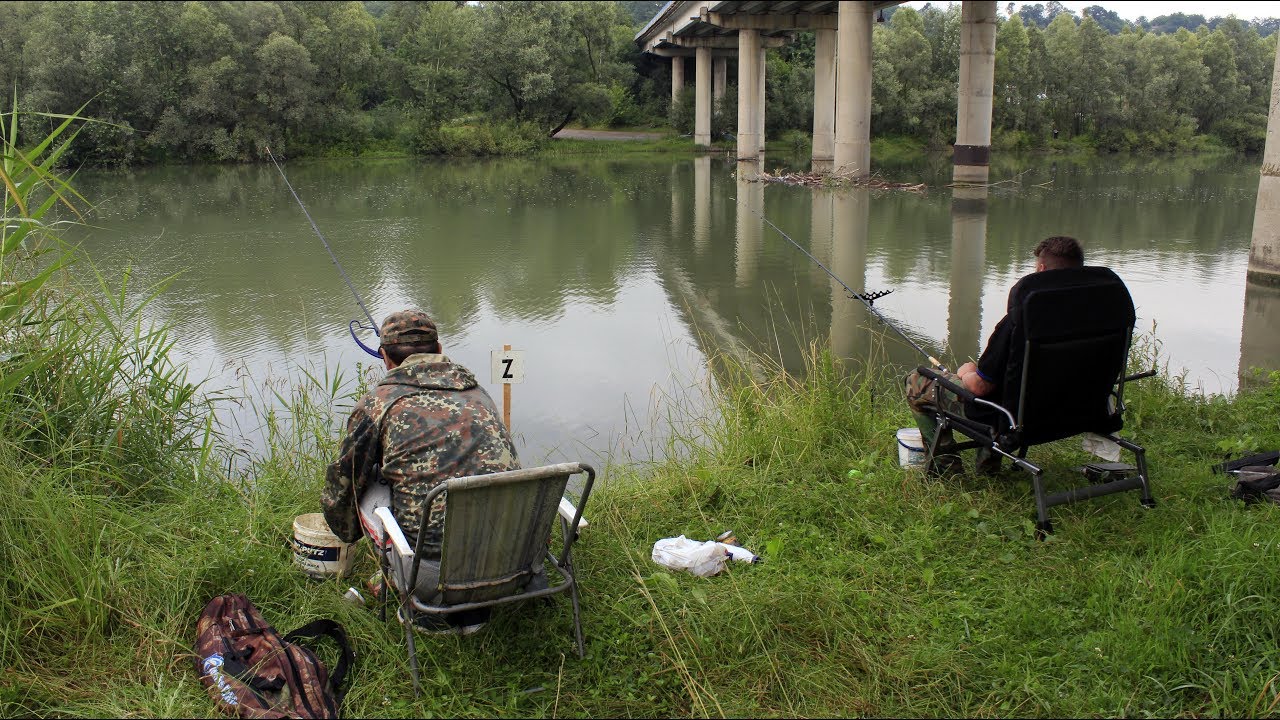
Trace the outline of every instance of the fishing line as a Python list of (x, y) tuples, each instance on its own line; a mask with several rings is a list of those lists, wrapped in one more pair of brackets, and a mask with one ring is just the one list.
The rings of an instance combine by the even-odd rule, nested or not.
[(856, 292), (837, 276), (824, 264), (761, 213), (752, 208), (748, 207), (750, 211), (766, 223), (826, 272), (831, 278), (837, 282), (848, 292), (850, 296), (859, 300), (885, 325), (892, 329), (899, 335), (913, 348), (926, 357), (931, 364), (941, 369), (946, 370), (942, 363), (927, 352), (904, 332), (884, 315), (874, 308), (872, 301), (891, 291), (884, 291), (866, 295)]
[(359, 326), (365, 329), (371, 329), (375, 335), (379, 335), (378, 324), (373, 318), (360, 295), (323, 234), (289, 181), (283, 169), (270, 150), (268, 146), (264, 145), (267, 154), (273, 163), (316, 234), (321, 240), (331, 259), (358, 305), (370, 322), (370, 326), (366, 328), (356, 320), (350, 321), (349, 330), (353, 339), (365, 352), (376, 357), (381, 357), (379, 353), (365, 345), (355, 336), (355, 327)]

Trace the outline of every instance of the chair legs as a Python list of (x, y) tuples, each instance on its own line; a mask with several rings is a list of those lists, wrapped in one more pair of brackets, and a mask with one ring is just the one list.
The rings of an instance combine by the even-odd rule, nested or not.
[(1043, 477), (1043, 472), (1038, 468), (1032, 472), (1032, 479), (1037, 508), (1037, 514), (1036, 533), (1037, 539), (1043, 540), (1048, 535), (1053, 533), (1052, 521), (1048, 518), (1048, 506), (1044, 490)]
[(380, 621), (385, 623), (387, 619), (387, 615), (388, 587), (391, 581), (390, 572), (390, 566), (385, 554), (380, 555), (379, 568), (381, 575), (380, 587), (378, 594), (378, 600), (380, 608)]
[(1157, 505), (1151, 492), (1150, 487), (1145, 452), (1145, 448), (1112, 434), (1109, 439), (1132, 452), (1135, 456), (1142, 493), (1140, 502), (1144, 507), (1153, 508)]
[(410, 612), (406, 612), (408, 603), (404, 602), (401, 606), (400, 619), (405, 633), (415, 697), (419, 696), (421, 692), (419, 673), (416, 655), (416, 648), (413, 629), (412, 628), (412, 617)]
[(579, 656), (580, 660), (585, 658), (585, 645), (580, 616), (580, 604), (578, 590), (575, 578), (570, 588), (575, 634)]
[(1043, 469), (1025, 460), (1026, 448), (1022, 448), (1016, 457), (998, 450), (1003, 455), (1010, 458), (1015, 464), (1031, 474), (1036, 503), (1037, 514), (1036, 533), (1038, 539), (1043, 539), (1054, 530), (1048, 514), (1048, 508), (1135, 489), (1141, 490), (1141, 505), (1151, 509), (1157, 505), (1151, 491), (1144, 448), (1113, 434), (1110, 439), (1135, 454), (1137, 478), (1125, 478), (1050, 494), (1046, 493), (1043, 481)]
[(1021, 448), (1016, 455), (1007, 453), (995, 446), (994, 452), (1011, 460), (1013, 464), (1029, 473), (1032, 477), (1032, 482), (1037, 511), (1036, 534), (1037, 539), (1043, 540), (1047, 535), (1053, 533), (1053, 526), (1048, 514), (1048, 508), (1054, 504), (1044, 490), (1043, 469), (1025, 459), (1026, 448)]

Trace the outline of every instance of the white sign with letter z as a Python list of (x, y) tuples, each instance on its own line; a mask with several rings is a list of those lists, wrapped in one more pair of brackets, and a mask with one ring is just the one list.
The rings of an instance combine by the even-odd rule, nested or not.
[(494, 384), (513, 384), (522, 383), (524, 379), (524, 352), (513, 350), (492, 350), (491, 355), (491, 368), (492, 376), (490, 381)]

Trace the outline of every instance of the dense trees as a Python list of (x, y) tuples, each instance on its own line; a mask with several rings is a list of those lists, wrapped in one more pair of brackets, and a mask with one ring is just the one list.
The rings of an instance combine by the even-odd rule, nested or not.
[[(22, 32), (0, 33), (0, 81), (20, 91), (20, 107), (62, 113), (91, 100), (88, 112), (104, 122), (86, 128), (74, 160), (121, 163), (173, 160), (245, 160), (257, 157), (264, 142), (287, 152), (356, 152), (376, 147), (401, 148), (414, 145), (413, 136), (469, 116), (527, 124), (534, 134), (550, 132), (567, 121), (608, 122), (620, 107), (635, 109), (633, 21), (615, 2), (462, 3), (458, 2), (188, 2), (179, 3), (119, 2), (16, 2), (0, 4), (0, 24)], [(28, 117), (32, 126), (49, 122)]]
[[(528, 148), (566, 123), (631, 125), (665, 121), (669, 113), (669, 63), (639, 53), (631, 38), (662, 7), (662, 2), (421, 2), (209, 1), (174, 2), (0, 2), (0, 45), (0, 83), (18, 89), (20, 108), (66, 113), (90, 101), (87, 112), (101, 120), (83, 131), (72, 162), (242, 161), (257, 158), (264, 142), (288, 153), (357, 153), (376, 149), (457, 152), (459, 132), (477, 132), (464, 146), (476, 153)], [(1054, 135), (1112, 148), (1185, 148), (1207, 133), (1231, 147), (1256, 150), (1263, 142), (1278, 23), (1173, 14), (1131, 24), (1098, 4), (1076, 13), (1051, 0), (1000, 18), (997, 37), (995, 124), (998, 141), (1017, 146), (1038, 144)], [(957, 5), (890, 8), (874, 29), (873, 129), (877, 134), (907, 134), (938, 146), (953, 141), (961, 15)], [(808, 131), (812, 116), (813, 37), (799, 32), (789, 46), (769, 52), (767, 96), (769, 136)], [(731, 106), (716, 114), (716, 127), (730, 132), (734, 113)], [(38, 136), (50, 120), (28, 116), (28, 137)], [(2, 110), (12, 91), (0, 92)]]
[[(1057, 133), (1062, 139), (1078, 138), (1106, 149), (1175, 149), (1192, 145), (1197, 134), (1209, 134), (1235, 149), (1259, 151), (1265, 139), (1266, 117), (1277, 34), (1261, 35), (1257, 28), (1234, 18), (1217, 19), (1212, 30), (1202, 24), (1192, 32), (1184, 28), (1171, 35), (1147, 32), (1125, 23), (1118, 33), (1107, 32), (1115, 18), (1096, 5), (1085, 9), (1082, 20), (1055, 2), (1024, 7), (1018, 14), (999, 19), (993, 116), (996, 133), (1009, 145), (1036, 145)], [(946, 10), (899, 8), (889, 22), (875, 26), (874, 131), (907, 134), (938, 144), (953, 140), (959, 18), (958, 6)]]

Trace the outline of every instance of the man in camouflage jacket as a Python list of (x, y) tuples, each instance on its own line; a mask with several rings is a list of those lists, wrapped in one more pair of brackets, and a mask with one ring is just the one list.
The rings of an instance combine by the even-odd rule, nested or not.
[(490, 396), (479, 385), (471, 372), (442, 355), (436, 327), (425, 313), (408, 310), (390, 314), (382, 324), (380, 350), (389, 373), (359, 402), (350, 416), (338, 459), (328, 468), (322, 500), (324, 514), (332, 531), (345, 542), (354, 542), (363, 535), (356, 508), (360, 495), (381, 474), (391, 488), (393, 514), (411, 543), (415, 543), (420, 530), (425, 531), (423, 559), (440, 557), (444, 515), (444, 494), (434, 502), (424, 528), (420, 523), (423, 499), (435, 485), (450, 478), (510, 470), (519, 467), (514, 444)]

